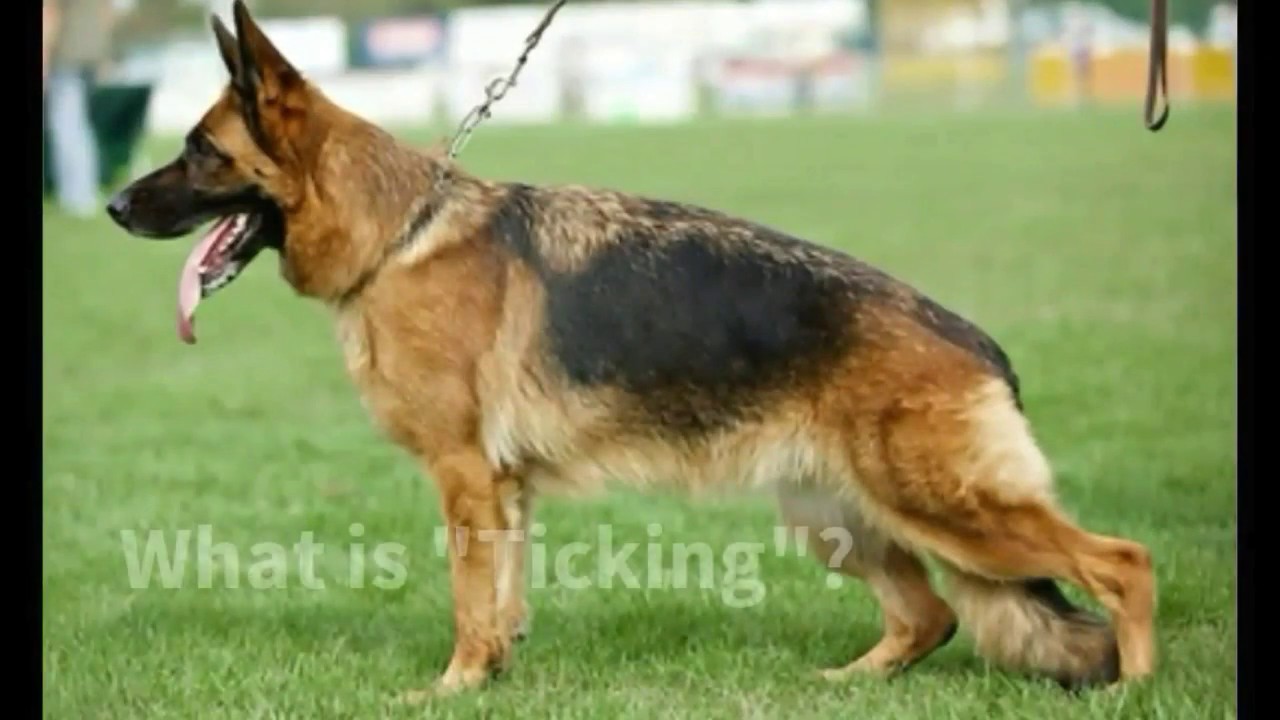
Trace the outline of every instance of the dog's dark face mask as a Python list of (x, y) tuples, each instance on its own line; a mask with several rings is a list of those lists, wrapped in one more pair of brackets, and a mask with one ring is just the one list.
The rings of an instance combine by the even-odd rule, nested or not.
[(182, 152), (172, 162), (133, 182), (108, 201), (107, 212), (121, 228), (135, 236), (159, 240), (184, 237), (206, 223), (213, 223), (186, 260), (179, 282), (178, 334), (186, 343), (194, 342), (192, 321), (197, 303), (230, 283), (267, 247), (283, 253), (287, 228), (281, 200), (295, 190), (283, 182), (278, 149), (268, 142), (267, 113), (279, 111), (291, 82), (300, 82), (300, 76), (271, 45), (249, 17), (241, 1), (234, 5), (239, 40), (215, 17), (211, 20), (222, 58), (232, 79), (225, 91), (186, 138)]

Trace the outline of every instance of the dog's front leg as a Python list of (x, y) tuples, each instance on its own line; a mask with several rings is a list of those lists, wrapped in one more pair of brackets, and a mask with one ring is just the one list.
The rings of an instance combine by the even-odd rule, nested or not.
[(498, 492), (502, 480), (478, 450), (451, 454), (427, 466), (438, 485), (447, 528), (455, 633), (453, 654), (444, 675), (438, 681), (436, 691), (448, 693), (481, 685), (494, 673), (506, 667), (511, 646), (510, 637), (499, 613), (498, 590), (500, 579), (499, 557), (505, 550), (508, 528)]
[(531, 630), (531, 611), (526, 598), (526, 582), (525, 571), (528, 537), (530, 527), (533, 493), (522, 478), (513, 476), (504, 480), (499, 487), (499, 500), (504, 516), (504, 522), (511, 531), (505, 544), (499, 547), (499, 559), (498, 612), (500, 621), (512, 641), (522, 641)]

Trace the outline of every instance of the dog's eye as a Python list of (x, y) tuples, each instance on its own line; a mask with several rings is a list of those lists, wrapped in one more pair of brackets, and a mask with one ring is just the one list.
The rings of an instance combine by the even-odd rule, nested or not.
[(204, 135), (199, 133), (194, 133), (188, 136), (186, 144), (186, 151), (188, 155), (194, 158), (201, 157), (212, 157), (217, 155), (216, 150)]

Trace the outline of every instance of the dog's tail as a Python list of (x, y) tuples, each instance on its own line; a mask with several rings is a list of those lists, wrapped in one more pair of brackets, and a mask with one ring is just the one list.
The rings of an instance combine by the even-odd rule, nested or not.
[(998, 665), (1048, 676), (1063, 686), (1071, 689), (1114, 682), (1119, 677), (1119, 653), (1114, 631), (1101, 618), (1073, 604), (1054, 581), (1048, 578), (1006, 582), (994, 581), (947, 566), (953, 603), (961, 624), (973, 638), (977, 652)]

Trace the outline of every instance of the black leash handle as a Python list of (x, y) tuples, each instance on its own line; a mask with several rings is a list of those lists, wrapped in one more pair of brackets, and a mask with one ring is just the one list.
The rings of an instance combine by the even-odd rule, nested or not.
[[(1151, 0), (1151, 28), (1148, 79), (1144, 109), (1144, 122), (1147, 129), (1153, 132), (1160, 130), (1168, 119), (1170, 108), (1168, 93), (1167, 58), (1168, 52), (1168, 0)], [(1157, 89), (1164, 97), (1164, 108), (1157, 118), (1155, 112)]]

